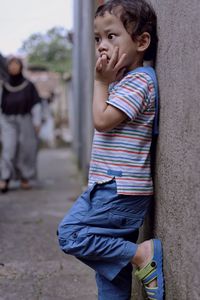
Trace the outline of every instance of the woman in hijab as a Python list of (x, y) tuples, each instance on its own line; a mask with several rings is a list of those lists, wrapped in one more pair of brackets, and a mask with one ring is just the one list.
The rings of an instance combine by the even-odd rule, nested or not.
[(22, 62), (19, 58), (13, 57), (8, 61), (7, 67), (9, 76), (8, 81), (3, 83), (1, 102), (1, 114), (0, 118), (2, 150), (1, 155), (1, 173), (0, 190), (5, 193), (8, 189), (9, 182), (12, 178), (21, 180), (21, 187), (25, 189), (31, 188), (29, 180), (36, 176), (36, 163), (38, 144), (38, 140), (37, 135), (38, 135), (41, 122), (41, 101), (37, 91), (33, 83), (26, 79), (22, 74), (23, 66)]

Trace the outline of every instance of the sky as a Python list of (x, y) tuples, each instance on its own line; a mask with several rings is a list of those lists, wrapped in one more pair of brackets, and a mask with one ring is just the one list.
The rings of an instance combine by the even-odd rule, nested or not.
[(12, 54), (17, 54), (18, 50), (22, 45), (23, 41), (27, 39), (32, 33), (38, 33), (36, 32), (45, 33), (49, 29), (56, 26), (61, 26), (66, 28), (70, 30), (73, 26), (73, 0), (0, 0), (0, 53), (6, 56)]

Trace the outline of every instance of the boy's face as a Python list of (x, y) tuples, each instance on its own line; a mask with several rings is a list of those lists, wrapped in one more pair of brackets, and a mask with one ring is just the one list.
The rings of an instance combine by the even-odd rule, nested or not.
[(111, 57), (115, 47), (118, 47), (119, 51), (118, 60), (122, 54), (126, 53), (126, 58), (124, 61), (124, 66), (128, 71), (133, 69), (140, 65), (141, 56), (138, 51), (138, 45), (137, 41), (133, 41), (131, 37), (126, 30), (123, 25), (123, 24), (119, 18), (107, 12), (102, 16), (98, 16), (95, 18), (94, 25), (95, 42), (96, 54), (97, 58), (103, 55), (107, 55), (107, 60), (109, 61)]

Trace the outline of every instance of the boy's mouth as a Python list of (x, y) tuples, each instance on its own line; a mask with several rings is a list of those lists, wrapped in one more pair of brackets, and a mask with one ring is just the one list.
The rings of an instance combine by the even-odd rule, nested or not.
[(105, 53), (103, 53), (100, 55), (102, 59), (103, 56), (106, 56), (107, 60), (108, 63), (110, 59), (109, 56)]

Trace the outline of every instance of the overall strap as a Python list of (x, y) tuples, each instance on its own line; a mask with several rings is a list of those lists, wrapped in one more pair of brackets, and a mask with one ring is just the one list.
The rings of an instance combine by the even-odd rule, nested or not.
[(159, 132), (159, 116), (158, 118), (159, 112), (159, 101), (158, 84), (157, 79), (155, 71), (152, 67), (148, 66), (144, 66), (146, 67), (139, 67), (135, 69), (132, 73), (133, 74), (138, 72), (142, 72), (148, 74), (151, 78), (154, 84), (156, 97), (155, 98), (155, 116), (153, 125), (153, 129), (152, 132), (153, 136), (158, 136)]

